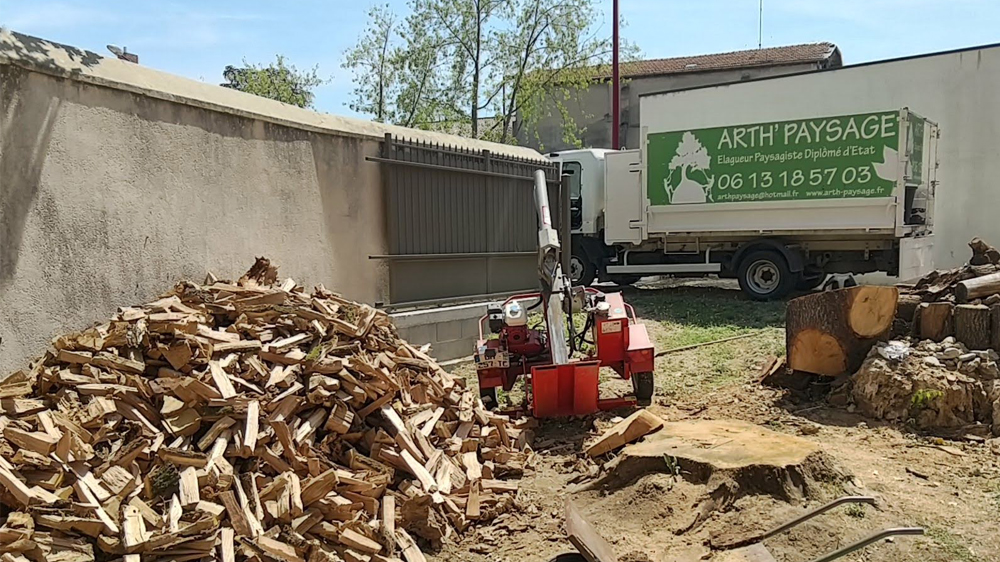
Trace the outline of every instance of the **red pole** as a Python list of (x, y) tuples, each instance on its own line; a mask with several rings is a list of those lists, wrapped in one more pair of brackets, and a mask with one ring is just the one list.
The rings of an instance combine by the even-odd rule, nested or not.
[(612, 141), (612, 149), (617, 150), (623, 147), (620, 141), (620, 86), (619, 63), (619, 0), (613, 0), (613, 50), (612, 73), (612, 105), (611, 109)]

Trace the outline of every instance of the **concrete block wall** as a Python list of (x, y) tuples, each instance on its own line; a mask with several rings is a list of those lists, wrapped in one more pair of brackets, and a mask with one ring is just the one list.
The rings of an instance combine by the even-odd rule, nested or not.
[(416, 345), (432, 344), (431, 355), (439, 361), (447, 361), (472, 356), (479, 336), (479, 319), (486, 314), (486, 303), (473, 303), (440, 308), (393, 313), (391, 317), (396, 326), (400, 337)]

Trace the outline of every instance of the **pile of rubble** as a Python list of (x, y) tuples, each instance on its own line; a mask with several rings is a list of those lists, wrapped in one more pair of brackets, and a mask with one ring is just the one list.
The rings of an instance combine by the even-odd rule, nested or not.
[(949, 336), (942, 342), (921, 341), (912, 345), (909, 341), (896, 340), (876, 345), (853, 378), (850, 397), (860, 412), (873, 418), (910, 423), (923, 430), (961, 430), (962, 434), (1000, 435), (1000, 357), (995, 350), (970, 350)]
[(491, 518), (511, 505), (528, 456), (528, 425), (487, 411), (477, 396), (424, 353), (398, 338), (386, 314), (319, 288), (309, 294), (289, 279), (278, 286), (276, 269), (262, 258), (236, 283), (208, 279), (203, 286), (185, 281), (153, 303), (122, 309), (109, 322), (55, 339), (52, 349), (29, 368), (0, 379), (0, 501), (8, 508), (0, 539), (5, 562), (82, 562), (123, 557), (128, 562), (157, 559), (277, 560), (284, 562), (423, 560), (417, 537), (433, 545), (478, 520)]

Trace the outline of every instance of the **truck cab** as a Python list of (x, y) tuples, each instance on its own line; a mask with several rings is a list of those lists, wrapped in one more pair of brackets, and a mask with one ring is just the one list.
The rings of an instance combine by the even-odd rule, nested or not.
[[(880, 272), (906, 280), (915, 279), (932, 269), (934, 201), (936, 188), (938, 126), (905, 109), (874, 114), (823, 118), (827, 121), (882, 123), (888, 135), (881, 147), (839, 146), (848, 160), (829, 150), (790, 169), (783, 160), (774, 169), (750, 164), (741, 168), (738, 159), (710, 153), (721, 145), (697, 141), (698, 130), (682, 132), (688, 143), (683, 150), (703, 153), (695, 164), (677, 165), (682, 149), (674, 143), (666, 152), (655, 150), (648, 130), (643, 131), (643, 148), (635, 150), (581, 149), (550, 153), (569, 180), (571, 195), (572, 258), (569, 274), (575, 284), (589, 285), (595, 280), (630, 284), (647, 275), (700, 276), (712, 274), (737, 279), (742, 290), (754, 300), (780, 299), (795, 289), (806, 290), (819, 286), (832, 274), (860, 274)], [(735, 127), (744, 130), (765, 125), (778, 132), (799, 122), (790, 122)], [(682, 136), (679, 132), (656, 133), (668, 139)], [(787, 192), (777, 190), (778, 182), (786, 182)]]

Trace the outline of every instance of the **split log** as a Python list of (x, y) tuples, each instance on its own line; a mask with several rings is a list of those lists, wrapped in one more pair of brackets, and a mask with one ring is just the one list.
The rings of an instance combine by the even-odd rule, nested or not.
[(958, 282), (955, 287), (955, 297), (958, 303), (966, 303), (972, 300), (1000, 293), (1000, 273), (993, 273)]
[(634, 441), (663, 427), (664, 422), (661, 418), (642, 408), (618, 423), (609, 430), (596, 442), (589, 446), (586, 451), (588, 456), (594, 457), (604, 454)]
[(989, 348), (992, 339), (991, 334), (991, 316), (989, 307), (982, 305), (956, 305), (954, 313), (955, 335), (957, 340), (965, 345), (970, 350), (984, 350)]
[(888, 332), (896, 315), (898, 296), (898, 290), (894, 287), (876, 286), (859, 286), (838, 290), (812, 294), (789, 301), (786, 316), (786, 347), (789, 367), (794, 370), (829, 376), (838, 376), (855, 372), (877, 340)]
[(954, 334), (954, 304), (947, 302), (938, 302), (936, 303), (923, 303), (918, 309), (917, 318), (918, 326), (917, 335), (921, 339), (940, 341)]

